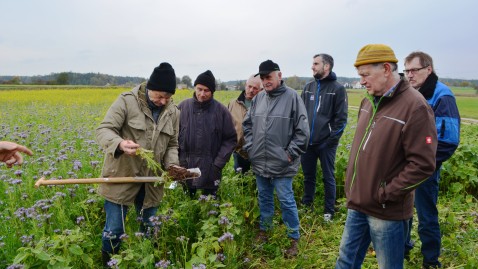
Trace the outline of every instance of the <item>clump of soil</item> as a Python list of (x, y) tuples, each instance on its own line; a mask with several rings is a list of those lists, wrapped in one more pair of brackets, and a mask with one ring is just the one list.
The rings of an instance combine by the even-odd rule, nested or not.
[(179, 181), (191, 178), (195, 178), (201, 176), (197, 173), (196, 173), (189, 171), (185, 168), (178, 166), (170, 166), (167, 171), (168, 175), (169, 176), (175, 181)]

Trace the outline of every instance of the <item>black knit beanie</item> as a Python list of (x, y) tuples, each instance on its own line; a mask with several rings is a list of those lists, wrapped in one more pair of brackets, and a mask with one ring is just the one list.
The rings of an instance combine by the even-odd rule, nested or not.
[(176, 77), (175, 72), (171, 65), (166, 62), (162, 62), (159, 66), (155, 68), (148, 81), (146, 86), (149, 90), (156, 91), (161, 91), (170, 93), (174, 94), (176, 89)]
[(211, 92), (214, 92), (216, 88), (216, 83), (215, 78), (213, 74), (210, 70), (208, 70), (203, 73), (199, 74), (194, 83), (194, 87), (195, 86), (198, 84), (204, 85), (204, 86), (208, 87)]

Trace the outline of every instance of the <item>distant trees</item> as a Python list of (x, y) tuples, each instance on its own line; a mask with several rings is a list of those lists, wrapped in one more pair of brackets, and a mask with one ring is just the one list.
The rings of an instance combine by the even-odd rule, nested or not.
[(69, 77), (68, 73), (64, 72), (60, 73), (59, 73), (57, 77), (56, 82), (59, 85), (68, 85), (69, 83)]
[(185, 84), (188, 88), (192, 88), (193, 87), (192, 85), (192, 81), (190, 77), (186, 75), (182, 77), (181, 82), (181, 83)]
[(286, 85), (296, 90), (302, 90), (304, 87), (306, 83), (306, 81), (305, 80), (298, 77), (299, 76), (294, 75), (294, 76), (289, 77), (285, 79), (285, 81)]
[(21, 84), (21, 80), (20, 77), (16, 76), (12, 77), (12, 78), (7, 80), (1, 81), (1, 84), (18, 85)]

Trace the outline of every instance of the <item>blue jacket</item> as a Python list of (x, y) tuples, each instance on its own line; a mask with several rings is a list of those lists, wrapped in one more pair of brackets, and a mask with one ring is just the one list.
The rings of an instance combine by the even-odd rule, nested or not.
[(454, 153), (458, 146), (460, 138), (460, 117), (456, 102), (454, 95), (448, 86), (439, 81), (435, 73), (431, 73), (419, 90), (425, 98), (433, 110), (435, 115), (435, 119), (438, 137), (438, 145), (436, 159), (437, 169), (441, 163), (449, 159)]

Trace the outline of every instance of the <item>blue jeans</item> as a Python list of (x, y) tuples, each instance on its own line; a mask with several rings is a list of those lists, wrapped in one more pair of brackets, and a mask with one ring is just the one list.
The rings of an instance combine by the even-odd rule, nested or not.
[(339, 255), (335, 268), (338, 269), (351, 269), (360, 268), (367, 252), (370, 242), (372, 242), (376, 255), (379, 267), (387, 269), (403, 268), (404, 258), (404, 243), (408, 228), (408, 220), (401, 220), (397, 221), (383, 220), (373, 217), (351, 209), (349, 209), (340, 246)]
[[(118, 204), (105, 200), (104, 207), (106, 214), (106, 221), (102, 236), (102, 251), (114, 254), (118, 253), (121, 242), (120, 236), (124, 234), (125, 230), (124, 222), (128, 211), (128, 206)], [(135, 207), (137, 215), (140, 217), (142, 222), (141, 227), (141, 232), (145, 232), (144, 226), (151, 226), (149, 218), (155, 215), (157, 211), (158, 207), (153, 207), (145, 209), (142, 209), (145, 194), (144, 185), (143, 186), (135, 199)]]
[(335, 160), (337, 148), (337, 144), (331, 147), (325, 143), (318, 145), (309, 146), (305, 154), (301, 155), (301, 161), (304, 177), (304, 194), (302, 198), (302, 203), (306, 205), (312, 205), (315, 197), (316, 185), (317, 162), (319, 158), (323, 175), (324, 193), (324, 213), (326, 213), (334, 215), (334, 208), (336, 197), (335, 166)]
[(299, 222), (297, 206), (294, 197), (294, 193), (292, 187), (292, 178), (265, 178), (260, 176), (256, 176), (256, 180), (258, 191), (258, 197), (260, 213), (260, 229), (265, 231), (271, 229), (274, 212), (274, 189), (275, 189), (282, 213), (282, 218), (287, 228), (287, 235), (294, 239), (299, 239), (300, 236), (299, 231)]
[[(442, 266), (438, 259), (440, 255), (441, 241), (441, 235), (439, 223), (437, 204), (439, 187), (440, 171), (441, 166), (439, 166), (430, 178), (419, 186), (415, 191), (415, 206), (418, 218), (418, 234), (422, 243), (421, 250), (423, 257), (423, 266)], [(405, 251), (408, 252), (413, 248), (413, 244), (411, 240), (411, 232), (413, 219), (410, 219), (409, 226), (409, 230), (405, 246)]]
[(249, 171), (251, 166), (251, 164), (249, 160), (245, 159), (240, 155), (236, 152), (233, 152), (234, 164), (234, 171), (238, 172), (238, 168), (241, 168), (241, 173), (243, 174)]

